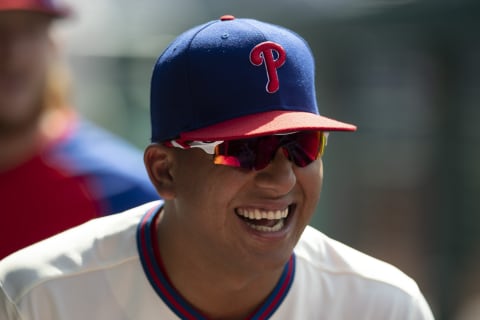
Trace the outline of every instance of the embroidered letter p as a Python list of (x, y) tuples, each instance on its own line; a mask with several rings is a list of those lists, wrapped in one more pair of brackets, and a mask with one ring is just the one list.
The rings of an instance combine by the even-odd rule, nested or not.
[[(284, 63), (286, 59), (286, 53), (282, 46), (274, 42), (267, 41), (261, 43), (257, 45), (251, 50), (250, 55), (250, 61), (253, 65), (258, 66), (262, 65), (263, 62), (265, 65), (267, 76), (267, 80), (266, 91), (269, 93), (275, 93), (279, 88), (279, 80), (277, 72), (277, 69), (281, 67)], [(273, 53), (276, 52), (276, 55)]]

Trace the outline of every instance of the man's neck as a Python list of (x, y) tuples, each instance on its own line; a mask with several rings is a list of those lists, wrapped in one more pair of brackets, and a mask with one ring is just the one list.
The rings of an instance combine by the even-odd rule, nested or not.
[[(201, 256), (186, 255), (185, 248), (191, 245), (183, 242), (178, 236), (172, 237), (168, 235), (168, 228), (162, 229), (159, 225), (160, 217), (157, 221), (157, 238), (159, 242), (160, 254), (165, 271), (176, 290), (193, 306), (199, 311), (208, 316), (209, 319), (245, 319), (257, 309), (266, 299), (278, 282), (283, 271), (283, 267), (276, 270), (266, 270), (256, 273), (249, 270), (229, 270), (225, 268), (225, 264), (216, 263)], [(188, 252), (196, 252), (196, 250), (188, 250)]]
[(72, 115), (68, 112), (59, 110), (46, 114), (32, 122), (21, 130), (0, 135), (0, 173), (11, 169), (29, 159), (52, 141), (59, 138), (65, 130)]
[(31, 123), (33, 124), (20, 132), (12, 133), (0, 136), (0, 172), (9, 170), (31, 157), (37, 150), (39, 143), (39, 132), (37, 123)]

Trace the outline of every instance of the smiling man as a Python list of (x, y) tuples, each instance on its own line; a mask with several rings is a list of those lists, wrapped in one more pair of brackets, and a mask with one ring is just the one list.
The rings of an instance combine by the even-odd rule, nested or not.
[(308, 45), (296, 34), (281, 27), (253, 20), (226, 16), (184, 32), (160, 56), (153, 70), (151, 89), (152, 144), (144, 151), (145, 164), (151, 180), (163, 201), (149, 203), (121, 214), (98, 219), (46, 240), (4, 259), (0, 264), (0, 318), (5, 319), (136, 319), (379, 319), (417, 320), (433, 318), (431, 311), (414, 281), (392, 266), (356, 251), (326, 236), (308, 225), (319, 199), (323, 176), (322, 156), (329, 131), (355, 131), (355, 126), (319, 115), (314, 89), (314, 62)]

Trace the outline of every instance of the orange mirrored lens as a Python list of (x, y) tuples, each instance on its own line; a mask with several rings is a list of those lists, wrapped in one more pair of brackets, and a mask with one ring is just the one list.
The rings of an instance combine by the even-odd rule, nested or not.
[(326, 136), (323, 132), (317, 131), (299, 131), (301, 132), (283, 135), (276, 135), (264, 136), (248, 139), (226, 141), (222, 143), (215, 148), (214, 163), (228, 166), (259, 170), (265, 168), (272, 160), (279, 148), (283, 148), (289, 160), (295, 163), (297, 166), (304, 167), (314, 161), (323, 154), (326, 142)]

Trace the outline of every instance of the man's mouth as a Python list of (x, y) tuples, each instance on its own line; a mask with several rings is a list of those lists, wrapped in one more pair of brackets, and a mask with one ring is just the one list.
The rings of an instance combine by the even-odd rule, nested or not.
[(283, 227), (291, 209), (291, 205), (285, 208), (280, 210), (269, 210), (254, 208), (236, 208), (236, 214), (244, 220), (248, 226), (257, 231), (264, 232), (275, 232), (280, 231)]

